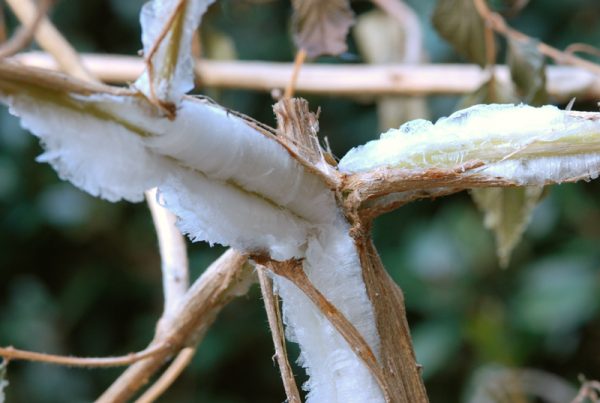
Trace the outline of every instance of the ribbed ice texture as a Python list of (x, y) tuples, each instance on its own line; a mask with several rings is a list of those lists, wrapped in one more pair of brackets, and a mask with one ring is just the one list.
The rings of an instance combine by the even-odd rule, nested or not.
[(143, 201), (143, 191), (159, 185), (172, 165), (168, 160), (157, 157), (145, 147), (141, 137), (132, 133), (121, 125), (112, 121), (94, 119), (84, 115), (79, 111), (48, 103), (40, 102), (26, 95), (10, 97), (4, 100), (10, 105), (10, 112), (15, 115), (21, 117), (21, 125), (39, 138), (46, 151), (36, 160), (51, 164), (62, 179), (70, 181), (76, 186), (92, 195), (114, 202), (123, 199), (133, 202)]
[[(366, 403), (384, 402), (380, 388), (368, 369), (350, 348), (346, 342), (325, 317), (319, 312), (308, 298), (292, 284), (285, 279), (274, 276), (275, 284), (282, 298), (284, 320), (287, 326), (286, 333), (289, 340), (299, 343), (302, 351), (298, 361), (307, 371), (310, 378), (303, 388), (308, 391), (307, 403)], [(379, 357), (379, 338), (376, 328), (372, 305), (367, 296), (357, 252), (353, 241), (348, 234), (349, 228), (343, 218), (337, 216), (336, 222), (332, 225), (320, 228), (318, 235), (309, 240), (304, 267), (311, 281), (354, 325), (370, 346), (377, 357)]]
[(97, 96), (72, 98), (86, 107), (68, 107), (68, 102), (60, 104), (41, 101), (24, 95), (6, 98), (12, 113), (20, 117), (23, 126), (39, 136), (46, 151), (39, 157), (39, 161), (50, 163), (62, 177), (89, 193), (111, 201), (121, 200), (141, 201), (145, 190), (158, 186), (164, 202), (180, 217), (179, 225), (192, 239), (231, 245), (240, 250), (270, 253), (273, 258), (282, 260), (304, 255), (308, 235), (318, 225), (331, 222), (335, 204), (332, 193), (294, 160), (280, 144), (247, 126), (239, 118), (227, 115), (218, 107), (195, 101), (184, 101), (176, 121), (154, 116), (136, 97)]
[(307, 222), (291, 214), (282, 208), (276, 207), (261, 198), (219, 181), (210, 180), (199, 173), (183, 169), (175, 172), (159, 187), (161, 202), (178, 216), (178, 225), (182, 232), (189, 234), (193, 241), (206, 241), (231, 246), (238, 250), (248, 252), (267, 252), (275, 259), (284, 260), (293, 257), (302, 257), (306, 246), (306, 240), (310, 226)]
[(265, 196), (278, 205), (287, 208), (300, 216), (312, 222), (329, 222), (335, 211), (334, 194), (325, 188), (321, 180), (314, 175), (307, 174), (305, 169), (277, 142), (252, 128), (241, 119), (216, 106), (206, 102), (189, 98), (184, 99), (178, 111), (177, 118), (173, 121), (148, 115), (137, 103), (115, 101), (113, 97), (94, 97), (100, 107), (114, 115), (126, 119), (151, 134), (144, 139), (145, 144), (156, 153), (174, 158), (181, 164), (201, 171), (211, 178), (235, 183), (247, 190)]
[[(178, 104), (182, 96), (194, 87), (193, 61), (191, 52), (192, 38), (202, 16), (208, 7), (215, 0), (184, 0), (184, 11), (182, 31), (180, 38), (177, 43), (171, 41), (173, 34), (172, 28), (165, 36), (151, 60), (154, 74), (149, 78), (149, 72), (145, 71), (140, 78), (136, 81), (135, 86), (148, 96), (152, 96), (150, 88), (150, 79), (154, 87), (155, 95), (158, 99)], [(155, 43), (165, 28), (181, 0), (152, 0), (145, 4), (140, 15), (140, 20), (142, 28), (142, 39), (144, 54), (148, 55)], [(175, 49), (176, 60), (172, 60), (170, 55)]]
[[(342, 172), (362, 172), (381, 167), (391, 167), (411, 169), (442, 168), (453, 168), (467, 161), (477, 160), (487, 164), (479, 172), (530, 185), (556, 182), (578, 176), (594, 177), (599, 170), (598, 158), (590, 154), (600, 149), (600, 122), (572, 116), (551, 105), (537, 108), (524, 105), (478, 105), (457, 112), (446, 118), (442, 118), (434, 124), (425, 120), (416, 120), (382, 134), (381, 138), (351, 150), (340, 162), (339, 167)], [(544, 143), (554, 143), (555, 149), (562, 148), (561, 156), (545, 157), (543, 152), (532, 151), (533, 147), (542, 148)], [(569, 154), (572, 145), (579, 145), (583, 142), (590, 148), (588, 156), (580, 149)]]

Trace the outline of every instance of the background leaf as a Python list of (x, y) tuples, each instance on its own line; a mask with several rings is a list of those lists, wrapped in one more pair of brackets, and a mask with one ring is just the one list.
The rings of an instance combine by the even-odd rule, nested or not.
[(339, 55), (347, 50), (346, 37), (350, 28), (354, 22), (354, 14), (347, 0), (293, 0), (292, 5), (294, 9), (293, 20), (294, 40), (297, 47), (304, 49), (309, 57), (316, 57), (322, 55)]
[(501, 267), (507, 267), (510, 259), (511, 252), (519, 241), (529, 222), (533, 211), (543, 194), (543, 187), (518, 187), (514, 188), (503, 188), (473, 189), (470, 194), (478, 207), (484, 214), (484, 225), (493, 231), (496, 237), (497, 253)]
[(477, 11), (472, 0), (439, 0), (433, 14), (433, 24), (438, 33), (445, 39), (452, 44), (456, 51), (469, 59), (483, 67), (486, 63), (484, 32), (484, 23)]
[(525, 42), (509, 38), (508, 41), (508, 51), (507, 60), (510, 70), (512, 79), (523, 102), (533, 105), (542, 105), (548, 103), (548, 95), (546, 89), (545, 58), (537, 49), (537, 41), (529, 41)]
[[(403, 12), (393, 17), (377, 9), (362, 14), (358, 17), (353, 32), (358, 48), (362, 57), (367, 63), (374, 64), (394, 63), (415, 64), (422, 63), (424, 56), (422, 30), (418, 17), (412, 9), (407, 6), (399, 8)], [(429, 117), (425, 97), (410, 97), (388, 96), (377, 99), (377, 111), (381, 131), (391, 128), (396, 128), (409, 120)]]

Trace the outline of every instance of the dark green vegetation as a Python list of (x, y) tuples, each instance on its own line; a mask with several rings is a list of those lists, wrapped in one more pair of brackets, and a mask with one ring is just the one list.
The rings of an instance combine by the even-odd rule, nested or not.
[[(467, 194), (412, 204), (377, 220), (374, 239), (386, 266), (405, 292), (418, 361), (423, 364), (427, 388), (433, 402), (456, 402), (467, 398), (473, 379), (487, 368), (500, 366), (537, 368), (559, 375), (576, 386), (578, 374), (600, 379), (600, 181), (553, 187), (535, 211), (532, 221), (507, 270), (499, 270), (492, 235), (484, 229), (481, 218)], [(87, 356), (115, 355), (142, 349), (149, 342), (162, 307), (159, 259), (150, 215), (144, 204), (108, 203), (92, 198), (60, 180), (49, 166), (33, 161), (41, 151), (36, 139), (21, 129), (4, 108), (0, 114), (0, 344), (39, 351)], [(182, 402), (277, 402), (285, 399), (276, 367), (271, 359), (273, 349), (257, 287), (246, 297), (237, 300), (223, 312), (203, 343), (191, 366), (162, 400)], [(289, 2), (219, 0), (204, 20), (204, 38), (214, 37), (216, 31), (231, 36), (240, 59), (290, 61), (294, 54), (289, 33)], [(138, 13), (143, 0), (61, 0), (51, 16), (58, 26), (80, 51), (134, 54), (141, 46)], [(101, 393), (122, 369), (91, 371), (17, 362), (9, 366), (7, 396), (9, 402), (62, 402), (89, 401)], [(572, 41), (600, 45), (600, 4), (595, 0), (536, 0), (509, 24), (562, 49)], [(370, 101), (308, 97), (313, 109), (321, 105), (321, 133), (329, 138), (335, 155), (342, 156), (349, 148), (375, 137), (379, 132), (375, 106)], [(273, 125), (270, 96), (256, 92), (202, 90), (224, 105)], [(462, 61), (432, 30), (429, 18), (435, 1), (412, 1), (426, 28), (426, 49), (433, 62)], [(194, 244), (189, 251), (194, 279), (223, 249)], [(461, 100), (449, 97), (428, 98), (431, 118), (450, 114)], [(350, 51), (341, 58), (322, 58), (329, 62), (353, 63), (362, 61), (351, 39)], [(368, 1), (355, 1), (352, 6), (359, 14), (372, 8)], [(594, 110), (595, 104), (576, 104), (578, 110)]]

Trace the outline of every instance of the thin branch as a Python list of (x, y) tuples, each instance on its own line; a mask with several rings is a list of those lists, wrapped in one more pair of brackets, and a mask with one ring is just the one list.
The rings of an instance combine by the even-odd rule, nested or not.
[(16, 349), (12, 347), (0, 348), (0, 356), (6, 360), (22, 360), (40, 362), (59, 365), (78, 367), (84, 367), (93, 368), (122, 366), (129, 365), (142, 360), (161, 355), (164, 351), (168, 350), (168, 346), (161, 343), (150, 346), (144, 350), (136, 353), (131, 353), (123, 356), (111, 357), (96, 357), (90, 358), (66, 356), (57, 355), (34, 352)]
[(591, 45), (583, 43), (573, 43), (566, 47), (564, 52), (568, 54), (581, 53), (585, 53), (596, 57), (600, 57), (600, 49)]
[(176, 226), (176, 216), (160, 205), (157, 199), (157, 190), (154, 188), (146, 192), (146, 200), (151, 212), (158, 239), (161, 259), (163, 289), (165, 302), (164, 307), (163, 318), (169, 316), (173, 313), (176, 306), (187, 290), (189, 286), (189, 272), (187, 252), (185, 241), (180, 231)]
[(285, 87), (284, 98), (289, 99), (293, 97), (296, 87), (300, 71), (303, 65), (307, 55), (305, 50), (301, 47), (296, 54), (294, 64), (294, 68), (291, 77), (289, 81)]
[(587, 400), (593, 403), (597, 403), (600, 402), (600, 382), (592, 380), (593, 381), (584, 381), (578, 393), (575, 398), (570, 403), (583, 403)]
[[(413, 96), (420, 95), (459, 95), (473, 92), (488, 79), (488, 74), (476, 65), (470, 64), (433, 64), (413, 65), (401, 64), (379, 65), (337, 65), (336, 64), (304, 64), (296, 85), (297, 93), (347, 97), (397, 95)], [(216, 61), (202, 60), (196, 64), (196, 74), (203, 86), (210, 87), (243, 89), (270, 92), (274, 88), (285, 88), (293, 71), (293, 64), (250, 61)], [(580, 99), (600, 99), (600, 77), (579, 68), (564, 66), (547, 66), (547, 88), (550, 95), (561, 101), (568, 101), (575, 95)], [(82, 54), (82, 61), (91, 72), (103, 81), (113, 83), (127, 83), (133, 81), (143, 72), (144, 64), (140, 57), (112, 55)], [(50, 69), (58, 69), (57, 64), (47, 55), (37, 51), (16, 55), (14, 59), (26, 65)], [(496, 79), (507, 82), (511, 79), (507, 66), (496, 66)]]
[(301, 399), (289, 361), (288, 361), (280, 310), (278, 298), (273, 292), (273, 285), (272, 281), (265, 272), (265, 268), (258, 264), (256, 268), (270, 328), (275, 349), (275, 355), (280, 371), (288, 403), (301, 403)]
[[(290, 281), (304, 293), (308, 297), (330, 322), (349, 345), (352, 350), (364, 363), (371, 372), (381, 389), (386, 402), (390, 402), (390, 388), (379, 364), (371, 348), (356, 328), (311, 282), (306, 275), (302, 267), (301, 262), (292, 260), (283, 262), (269, 261), (263, 263), (275, 274), (285, 278)], [(260, 258), (252, 258), (262, 264)]]
[[(523, 33), (514, 29), (507, 25), (503, 18), (497, 13), (491, 11), (488, 6), (485, 0), (474, 0), (476, 5), (477, 10), (486, 23), (495, 31), (500, 34), (518, 41), (525, 42), (533, 41), (534, 39)], [(585, 69), (594, 74), (600, 77), (600, 65), (586, 60), (565, 52), (539, 41), (537, 48), (541, 53), (555, 60), (557, 63), (575, 66)]]
[(156, 382), (143, 393), (136, 401), (136, 403), (149, 403), (153, 402), (161, 396), (173, 383), (190, 363), (196, 352), (196, 347), (187, 347), (182, 349), (177, 356)]
[(16, 30), (9, 40), (3, 43), (0, 47), (0, 58), (3, 58), (11, 56), (17, 53), (29, 45), (32, 40), (39, 25), (45, 16), (50, 6), (50, 0), (41, 0), (34, 19), (30, 25), (23, 25)]
[(230, 249), (211, 265), (190, 288), (176, 308), (171, 319), (162, 324), (164, 331), (158, 334), (151, 345), (165, 343), (170, 347), (151, 358), (140, 361), (131, 366), (109, 387), (96, 402), (105, 403), (126, 402), (163, 366), (166, 361), (182, 348), (197, 345), (222, 308), (235, 297), (246, 293), (249, 286), (253, 281), (252, 272), (246, 266), (247, 257)]
[[(83, 67), (78, 54), (54, 26), (47, 17), (43, 17), (40, 22), (34, 36), (40, 47), (53, 55), (63, 71), (75, 77), (90, 81), (95, 81), (95, 78)], [(36, 6), (32, 0), (7, 0), (7, 3), (24, 26), (32, 26), (38, 14)]]
[(6, 18), (3, 7), (0, 7), (0, 43), (4, 43), (7, 39), (7, 35)]

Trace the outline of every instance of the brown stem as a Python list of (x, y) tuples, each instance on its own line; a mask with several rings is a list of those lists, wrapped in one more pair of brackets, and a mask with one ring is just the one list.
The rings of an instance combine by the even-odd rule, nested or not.
[[(508, 26), (502, 17), (497, 13), (491, 11), (484, 0), (474, 0), (476, 5), (476, 9), (487, 24), (495, 31), (505, 36), (518, 41), (525, 42), (534, 40), (527, 35)], [(558, 63), (576, 66), (589, 71), (600, 76), (600, 65), (594, 63), (565, 52), (541, 42), (537, 46), (538, 50), (543, 54), (553, 59)]]
[(245, 294), (253, 280), (252, 273), (246, 266), (247, 257), (230, 249), (209, 267), (192, 286), (181, 301), (173, 315), (173, 319), (165, 323), (163, 327), (164, 331), (157, 335), (151, 345), (159, 344), (168, 339), (169, 348), (149, 359), (142, 360), (129, 367), (102, 395), (96, 402), (105, 403), (126, 402), (148, 381), (150, 377), (162, 367), (166, 361), (182, 348), (195, 345), (199, 342), (222, 308), (236, 296)]
[(428, 399), (420, 373), (420, 367), (416, 362), (406, 315), (403, 293), (386, 272), (368, 234), (368, 226), (362, 230), (354, 233), (363, 273), (363, 277), (369, 298), (373, 305), (375, 313), (376, 323), (380, 339), (380, 351), (382, 372), (385, 382), (391, 386), (389, 391), (391, 401), (395, 403), (427, 403)]
[[(95, 81), (95, 79), (83, 66), (77, 53), (45, 15), (41, 20), (34, 36), (40, 47), (52, 55), (58, 63), (63, 71), (75, 77), (89, 81)], [(28, 26), (32, 24), (38, 14), (36, 6), (32, 0), (7, 0), (7, 3), (23, 25)]]
[(565, 48), (564, 52), (568, 54), (581, 53), (585, 53), (593, 56), (600, 57), (600, 49), (591, 45), (583, 43), (573, 43)]
[(37, 10), (37, 13), (33, 21), (30, 25), (24, 25), (18, 28), (10, 39), (2, 44), (0, 47), (0, 58), (3, 58), (11, 56), (17, 53), (29, 45), (32, 40), (37, 29), (40, 23), (46, 15), (47, 12), (50, 6), (50, 0), (42, 0)]
[(144, 392), (142, 396), (136, 400), (136, 403), (149, 403), (153, 402), (161, 396), (173, 383), (190, 363), (196, 352), (196, 347), (187, 347), (182, 349), (177, 356), (156, 382)]
[(0, 348), (0, 357), (6, 360), (22, 360), (40, 362), (59, 365), (78, 367), (86, 367), (91, 368), (108, 367), (123, 366), (132, 364), (141, 360), (148, 359), (161, 354), (169, 348), (166, 344), (162, 343), (149, 346), (144, 350), (122, 356), (112, 357), (95, 357), (91, 358), (83, 357), (76, 357), (48, 354), (16, 349), (12, 347)]
[(288, 83), (285, 88), (284, 97), (286, 99), (290, 99), (294, 94), (296, 87), (298, 79), (299, 74), (302, 66), (306, 58), (306, 51), (301, 48), (296, 54), (294, 64), (294, 68), (290, 79)]
[(278, 297), (274, 294), (272, 281), (265, 272), (265, 268), (258, 264), (256, 268), (269, 324), (275, 349), (275, 355), (280, 371), (288, 403), (301, 403), (301, 399), (290, 364), (288, 360), (284, 336), (283, 324), (282, 323)]

